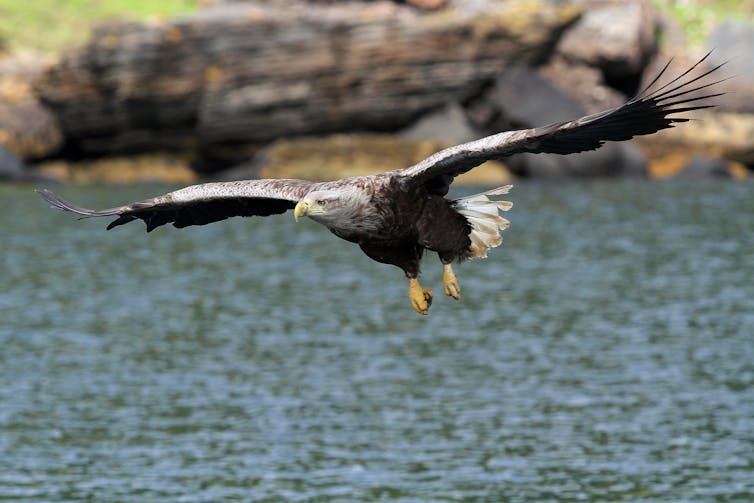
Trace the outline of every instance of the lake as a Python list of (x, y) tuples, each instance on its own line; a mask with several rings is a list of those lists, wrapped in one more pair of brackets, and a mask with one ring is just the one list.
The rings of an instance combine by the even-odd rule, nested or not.
[[(437, 294), (428, 318), (417, 315), (409, 305), (406, 281), (399, 269), (369, 261), (356, 246), (339, 240), (312, 221), (295, 223), (291, 214), (266, 218), (234, 219), (203, 227), (158, 229), (147, 236), (140, 221), (106, 233), (107, 220), (83, 220), (52, 210), (26, 186), (0, 186), (0, 262), (3, 279), (0, 306), (0, 500), (121, 502), (302, 501), (486, 501), (754, 501), (754, 184), (721, 181), (661, 182), (629, 181), (520, 182), (511, 193), (511, 227), (488, 259), (456, 266), (463, 294), (459, 303), (442, 295), (440, 262), (433, 254), (425, 257), (423, 283)], [(167, 186), (57, 187), (60, 194), (86, 207), (108, 207), (162, 193)]]

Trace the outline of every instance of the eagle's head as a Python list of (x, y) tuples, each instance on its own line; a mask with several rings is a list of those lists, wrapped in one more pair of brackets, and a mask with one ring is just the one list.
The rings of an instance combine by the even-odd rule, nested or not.
[(348, 193), (340, 190), (319, 190), (310, 192), (295, 205), (294, 216), (297, 221), (299, 217), (307, 216), (323, 224), (330, 226), (337, 227), (336, 223), (340, 223), (352, 219), (361, 206), (358, 198), (350, 197)]

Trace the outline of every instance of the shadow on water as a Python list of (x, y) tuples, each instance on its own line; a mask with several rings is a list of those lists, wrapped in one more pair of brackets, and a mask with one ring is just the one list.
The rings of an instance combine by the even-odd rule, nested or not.
[[(519, 183), (512, 193), (511, 228), (489, 259), (459, 266), (462, 301), (437, 296), (429, 317), (419, 317), (411, 310), (399, 270), (374, 263), (312, 222), (294, 223), (290, 215), (261, 219), (238, 219), (180, 231), (165, 227), (146, 236), (140, 223), (105, 233), (103, 221), (79, 221), (51, 211), (25, 187), (0, 187), (0, 252), (4, 287), (0, 295), (0, 497), (19, 500), (180, 501), (255, 500), (328, 501), (498, 501), (509, 499), (545, 501), (690, 500), (742, 501), (754, 499), (753, 468), (754, 300), (754, 203), (751, 185), (721, 182), (665, 183), (613, 182)], [(63, 195), (91, 207), (105, 207), (163, 192), (165, 187), (64, 187)], [(441, 292), (439, 260), (429, 255), (423, 264), (426, 285)]]

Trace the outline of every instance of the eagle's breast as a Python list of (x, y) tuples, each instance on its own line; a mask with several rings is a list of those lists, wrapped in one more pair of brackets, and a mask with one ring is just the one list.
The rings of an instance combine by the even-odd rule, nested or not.
[(335, 218), (323, 223), (335, 234), (344, 239), (355, 242), (399, 242), (415, 238), (417, 220), (421, 212), (421, 200), (415, 193), (401, 190), (393, 177), (377, 175), (337, 181), (337, 189), (342, 195), (342, 211), (338, 212)]

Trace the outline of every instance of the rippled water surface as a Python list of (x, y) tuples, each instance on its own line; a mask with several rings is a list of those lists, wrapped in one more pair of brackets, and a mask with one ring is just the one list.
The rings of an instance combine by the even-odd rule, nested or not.
[[(80, 221), (47, 208), (27, 187), (0, 187), (0, 499), (25, 501), (522, 501), (754, 501), (754, 185), (725, 183), (572, 182), (558, 185), (521, 183), (512, 192), (511, 228), (490, 258), (457, 267), (464, 294), (460, 303), (439, 295), (426, 319), (411, 311), (401, 271), (370, 261), (353, 245), (339, 240), (312, 222), (294, 223), (291, 215), (230, 221), (187, 229), (160, 228), (147, 236), (139, 223), (104, 232), (105, 221)], [(61, 187), (61, 193), (88, 207), (110, 206), (163, 192), (165, 187)], [(439, 260), (429, 255), (424, 262), (425, 285), (441, 293)]]

